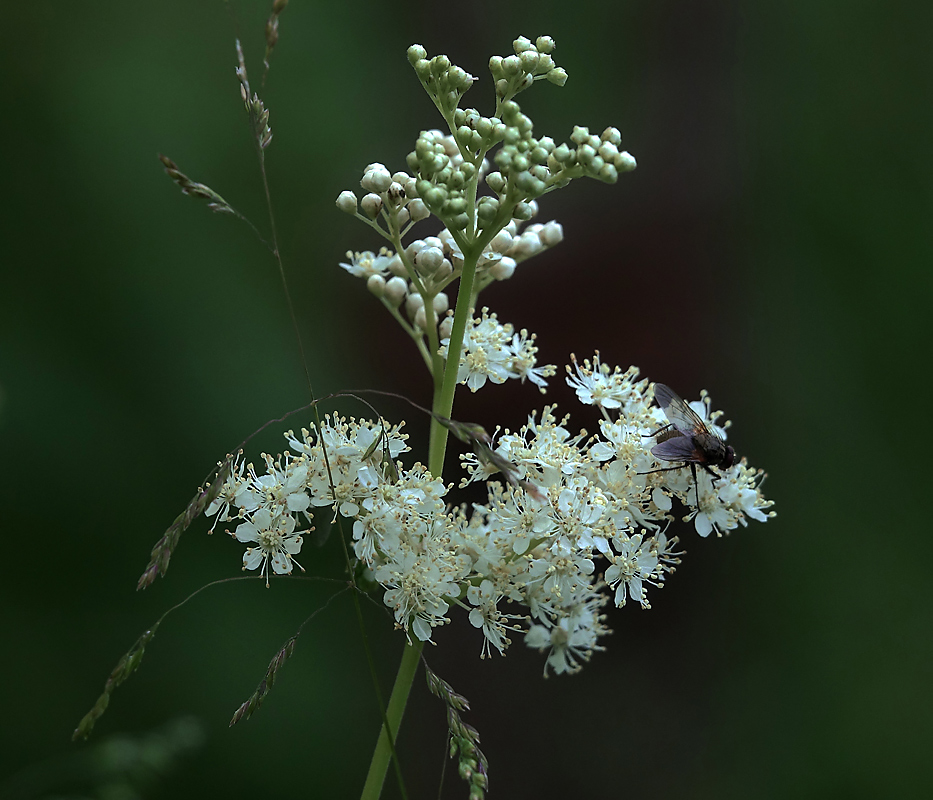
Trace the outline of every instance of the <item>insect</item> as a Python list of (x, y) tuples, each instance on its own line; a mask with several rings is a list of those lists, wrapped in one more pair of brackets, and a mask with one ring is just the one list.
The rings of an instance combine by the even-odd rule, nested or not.
[(698, 511), (699, 499), (696, 468), (698, 464), (716, 479), (721, 477), (714, 467), (729, 468), (735, 463), (735, 452), (732, 446), (726, 445), (721, 437), (712, 431), (696, 412), (670, 388), (663, 384), (656, 384), (654, 391), (656, 401), (670, 423), (651, 435), (662, 434), (662, 439), (652, 447), (650, 452), (659, 459), (671, 462), (685, 462), (679, 466), (654, 470), (649, 472), (669, 471), (689, 466), (694, 480)]

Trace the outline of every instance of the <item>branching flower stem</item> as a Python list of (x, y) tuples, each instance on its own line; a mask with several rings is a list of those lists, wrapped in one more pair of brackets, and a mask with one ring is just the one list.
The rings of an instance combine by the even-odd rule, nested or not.
[[(424, 642), (414, 639), (406, 644), (386, 712), (390, 732), (383, 725), (373, 756), (360, 800), (377, 800), (380, 795), (392, 750), (391, 744), (395, 741), (420, 658)], [(496, 219), (472, 242), (455, 233), (455, 239), (463, 254), (463, 265), (448, 353), (460, 353), (468, 321), (471, 314), (475, 273), (480, 255), (492, 239), (510, 220), (514, 205), (503, 204)], [(446, 418), (451, 417), (459, 367), (459, 358), (447, 358), (440, 383), (436, 379), (432, 412)], [(428, 468), (433, 475), (442, 476), (448, 436), (448, 429), (432, 418)], [(432, 341), (431, 345), (436, 354), (437, 343)], [(398, 241), (395, 248), (402, 250)]]

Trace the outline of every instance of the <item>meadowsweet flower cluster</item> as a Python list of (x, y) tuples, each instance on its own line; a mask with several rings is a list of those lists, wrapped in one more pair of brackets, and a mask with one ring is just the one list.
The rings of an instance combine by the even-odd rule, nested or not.
[[(681, 559), (677, 538), (665, 535), (678, 507), (686, 507), (699, 535), (721, 534), (773, 513), (759, 488), (763, 475), (741, 460), (718, 472), (679, 468), (651, 453), (671, 421), (654, 401), (653, 386), (632, 367), (625, 370), (602, 363), (598, 353), (580, 363), (572, 356), (567, 379), (581, 404), (599, 410), (598, 433), (576, 430), (549, 405), (519, 429), (490, 437), (479, 427), (446, 422), (474, 451), (460, 456), (464, 474), (459, 484), (486, 483), (486, 501), (468, 508), (447, 499), (453, 487), (420, 462), (408, 467), (398, 457), (408, 450), (401, 426), (332, 416), (313, 430), (286, 433), (291, 452), (263, 457), (266, 472), (258, 474), (253, 465), (236, 464), (208, 512), (220, 521), (238, 521), (230, 535), (250, 545), (243, 558), (244, 569), (290, 574), (314, 509), (332, 505), (335, 514), (352, 522), (352, 553), (381, 590), (399, 628), (425, 642), (459, 605), (482, 634), (481, 656), (504, 652), (516, 635), (546, 654), (546, 671), (575, 671), (597, 649), (605, 628), (601, 608), (608, 602), (650, 607), (649, 592), (660, 588)], [(337, 199), (338, 208), (359, 218), (388, 242), (378, 251), (350, 251), (341, 267), (365, 285), (412, 338), (435, 382), (435, 412), (441, 374), (473, 391), (511, 379), (528, 380), (543, 392), (556, 367), (538, 366), (536, 336), (505, 322), (484, 306), (476, 313), (479, 295), (496, 282), (513, 278), (520, 263), (562, 242), (563, 232), (558, 222), (533, 223), (541, 196), (583, 175), (611, 183), (636, 165), (614, 127), (597, 136), (577, 125), (568, 144), (533, 135), (533, 124), (513, 98), (539, 79), (563, 86), (568, 76), (553, 61), (553, 39), (516, 39), (512, 56), (491, 58), (497, 108), (491, 117), (458, 105), (476, 79), (441, 55), (430, 59), (417, 44), (408, 50), (410, 63), (447, 123), (448, 131), (422, 131), (401, 172), (374, 161), (362, 172), (362, 196), (347, 189)], [(689, 408), (712, 435), (724, 440), (727, 428), (705, 394)], [(442, 225), (436, 234), (405, 241), (417, 224), (434, 216)], [(451, 352), (459, 352), (458, 363), (447, 365)]]
[[(292, 452), (263, 458), (266, 470), (260, 475), (251, 464), (234, 469), (208, 514), (240, 522), (230, 535), (249, 544), (242, 567), (288, 575), (302, 542), (298, 529), (315, 507), (332, 506), (352, 523), (353, 552), (383, 590), (384, 603), (393, 611), (397, 625), (421, 640), (429, 640), (434, 627), (445, 624), (454, 605), (468, 609), (470, 622), (484, 633), (481, 655), (505, 651), (512, 634), (524, 635), (527, 645), (548, 651), (547, 666), (557, 673), (576, 670), (599, 647), (598, 640), (606, 631), (599, 610), (608, 599), (622, 607), (629, 600), (649, 609), (648, 588), (660, 588), (680, 559), (676, 537), (668, 539), (664, 532), (673, 517), (674, 499), (690, 509), (695, 491), (688, 470), (651, 471), (668, 466), (650, 454), (654, 434), (668, 422), (653, 401), (652, 388), (633, 368), (623, 371), (601, 364), (598, 355), (578, 365), (569, 379), (583, 405), (597, 405), (603, 412), (599, 433), (571, 432), (568, 418), (558, 419), (554, 407), (546, 407), (515, 432), (504, 431), (493, 444), (497, 462), (465, 453), (463, 486), (475, 481), (487, 482), (487, 501), (470, 509), (448, 504), (449, 487), (419, 463), (407, 468), (397, 457), (408, 450), (401, 427), (384, 427), (382, 422), (328, 417), (319, 436), (308, 430), (285, 433)], [(762, 474), (742, 461), (723, 471), (718, 479), (700, 472), (700, 508), (692, 513), (698, 534), (724, 534), (751, 519), (765, 521), (771, 504), (759, 489)], [(692, 407), (713, 425), (719, 418), (706, 395)], [(504, 484), (493, 475), (503, 459), (520, 480)]]

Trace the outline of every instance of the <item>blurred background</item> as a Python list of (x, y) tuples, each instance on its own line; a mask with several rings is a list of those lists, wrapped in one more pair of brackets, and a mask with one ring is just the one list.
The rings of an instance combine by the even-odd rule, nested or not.
[[(614, 186), (581, 181), (542, 200), (539, 221), (560, 220), (566, 241), (483, 295), (502, 319), (538, 333), (542, 363), (565, 364), (570, 352), (640, 369), (692, 399), (705, 387), (734, 424), (729, 442), (769, 474), (765, 487), (779, 517), (716, 541), (680, 531), (688, 555), (651, 610), (611, 610), (607, 647), (579, 675), (542, 679), (543, 659), (517, 643), (503, 660), (479, 661), (480, 637), (462, 618), (439, 632), (426, 657), (468, 699), (490, 763), (491, 797), (860, 798), (931, 796), (933, 573), (925, 456), (907, 471), (901, 458), (916, 451), (917, 422), (899, 413), (930, 396), (931, 202), (931, 6), (860, 3), (645, 2), (549, 4), (311, 4), (293, 0), (284, 14), (265, 92), (274, 135), (267, 162), (285, 262), (317, 393), (369, 386), (428, 402), (430, 389), (414, 351), (362, 284), (336, 267), (346, 250), (378, 249), (381, 240), (333, 206), (373, 160), (399, 170), (419, 131), (441, 122), (406, 61), (406, 47), (416, 41), (481, 77), (464, 102), (490, 114), (489, 55), (508, 55), (515, 36), (552, 34), (570, 79), (563, 89), (542, 83), (518, 99), (541, 133), (566, 140), (574, 124), (618, 127), (640, 166)], [(273, 260), (245, 226), (179, 194), (155, 157), (161, 151), (267, 229), (261, 184), (234, 73), (234, 37), (241, 36), (254, 86), (259, 81), (269, 3), (114, 3), (35, 2), (0, 10), (0, 53), (5, 101), (0, 318), (0, 532), (6, 557), (0, 589), (0, 797), (355, 797), (359, 792), (380, 724), (355, 618), (346, 595), (308, 625), (259, 714), (230, 730), (228, 719), (259, 683), (273, 654), (333, 591), (332, 585), (302, 581), (235, 582), (208, 589), (167, 619), (87, 744), (69, 738), (121, 654), (167, 609), (208, 581), (240, 574), (241, 548), (197, 521), (181, 541), (167, 577), (141, 594), (134, 587), (154, 544), (217, 460), (263, 423), (308, 402), (299, 353)], [(445, 750), (444, 710), (417, 678), (399, 742), (410, 798), (435, 797)], [(460, 418), (515, 427), (546, 401), (529, 385), (487, 388), (456, 406)], [(403, 638), (367, 603), (365, 618), (386, 692), (394, 676)], [(558, 375), (548, 396), (579, 426), (596, 427)], [(302, 559), (310, 574), (342, 577), (333, 541)], [(426, 423), (401, 403), (378, 401), (388, 418), (408, 418), (413, 448), (423, 447)], [(282, 425), (255, 440), (251, 452), (282, 449)], [(466, 797), (450, 766), (442, 797)]]

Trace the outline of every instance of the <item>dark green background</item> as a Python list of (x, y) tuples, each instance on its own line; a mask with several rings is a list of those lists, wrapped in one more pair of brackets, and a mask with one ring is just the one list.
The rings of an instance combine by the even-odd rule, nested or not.
[[(413, 352), (361, 285), (336, 267), (346, 250), (379, 247), (374, 235), (332, 206), (371, 160), (399, 169), (419, 130), (440, 122), (407, 65), (404, 49), (416, 40), (482, 78), (466, 100), (489, 113), (488, 55), (508, 53), (514, 36), (551, 33), (570, 79), (563, 89), (543, 84), (519, 99), (540, 132), (564, 140), (574, 124), (619, 126), (640, 167), (613, 187), (582, 181), (542, 201), (541, 218), (563, 221), (567, 240), (485, 297), (502, 318), (538, 332), (542, 361), (563, 364), (570, 351), (640, 368), (691, 397), (704, 386), (735, 422), (731, 442), (769, 475), (779, 518), (715, 542), (683, 531), (688, 556), (649, 613), (630, 607), (610, 615), (615, 633), (581, 675), (541, 680), (541, 659), (517, 644), (506, 659), (480, 662), (478, 634), (459, 618), (427, 653), (435, 669), (469, 697), (491, 766), (491, 797), (814, 798), (929, 797), (932, 793), (930, 469), (922, 411), (929, 399), (931, 275), (931, 14), (929, 4), (662, 2), (542, 4), (349, 4), (344, 8), (294, 1), (285, 13), (265, 97), (275, 135), (267, 160), (287, 268), (317, 392), (362, 386), (398, 391), (424, 402), (429, 391)], [(182, 541), (167, 578), (140, 595), (133, 588), (152, 546), (217, 459), (263, 422), (307, 402), (297, 347), (273, 261), (245, 227), (179, 195), (154, 158), (161, 151), (265, 226), (261, 188), (234, 76), (233, 36), (242, 36), (254, 84), (259, 79), (266, 4), (241, 3), (236, 22), (219, 3), (39, 2), (2, 10), (3, 183), (0, 354), (3, 579), (0, 583), (0, 781), (0, 795), (50, 796), (103, 781), (90, 765), (105, 751), (133, 760), (124, 734), (143, 744), (174, 721), (195, 716), (204, 743), (138, 786), (142, 797), (354, 797), (359, 790), (379, 724), (358, 631), (346, 597), (308, 627), (260, 714), (230, 731), (226, 721), (259, 682), (271, 656), (327, 595), (328, 586), (306, 582), (232, 583), (205, 592), (164, 623), (136, 677), (119, 690), (89, 745), (68, 740), (120, 654), (161, 612), (207, 581), (238, 574), (241, 549), (198, 522)], [(411, 798), (434, 796), (443, 753), (443, 711), (417, 680), (400, 743)], [(514, 426), (543, 401), (527, 386), (488, 388), (459, 405), (462, 417)], [(369, 604), (365, 611), (384, 686), (392, 680), (402, 641)], [(337, 549), (303, 552), (308, 573), (340, 577)], [(578, 425), (595, 426), (557, 379), (551, 395)], [(426, 426), (401, 405), (383, 402), (384, 414), (408, 418), (416, 447)], [(444, 797), (466, 796), (449, 775)], [(282, 447), (272, 434), (253, 449)]]

